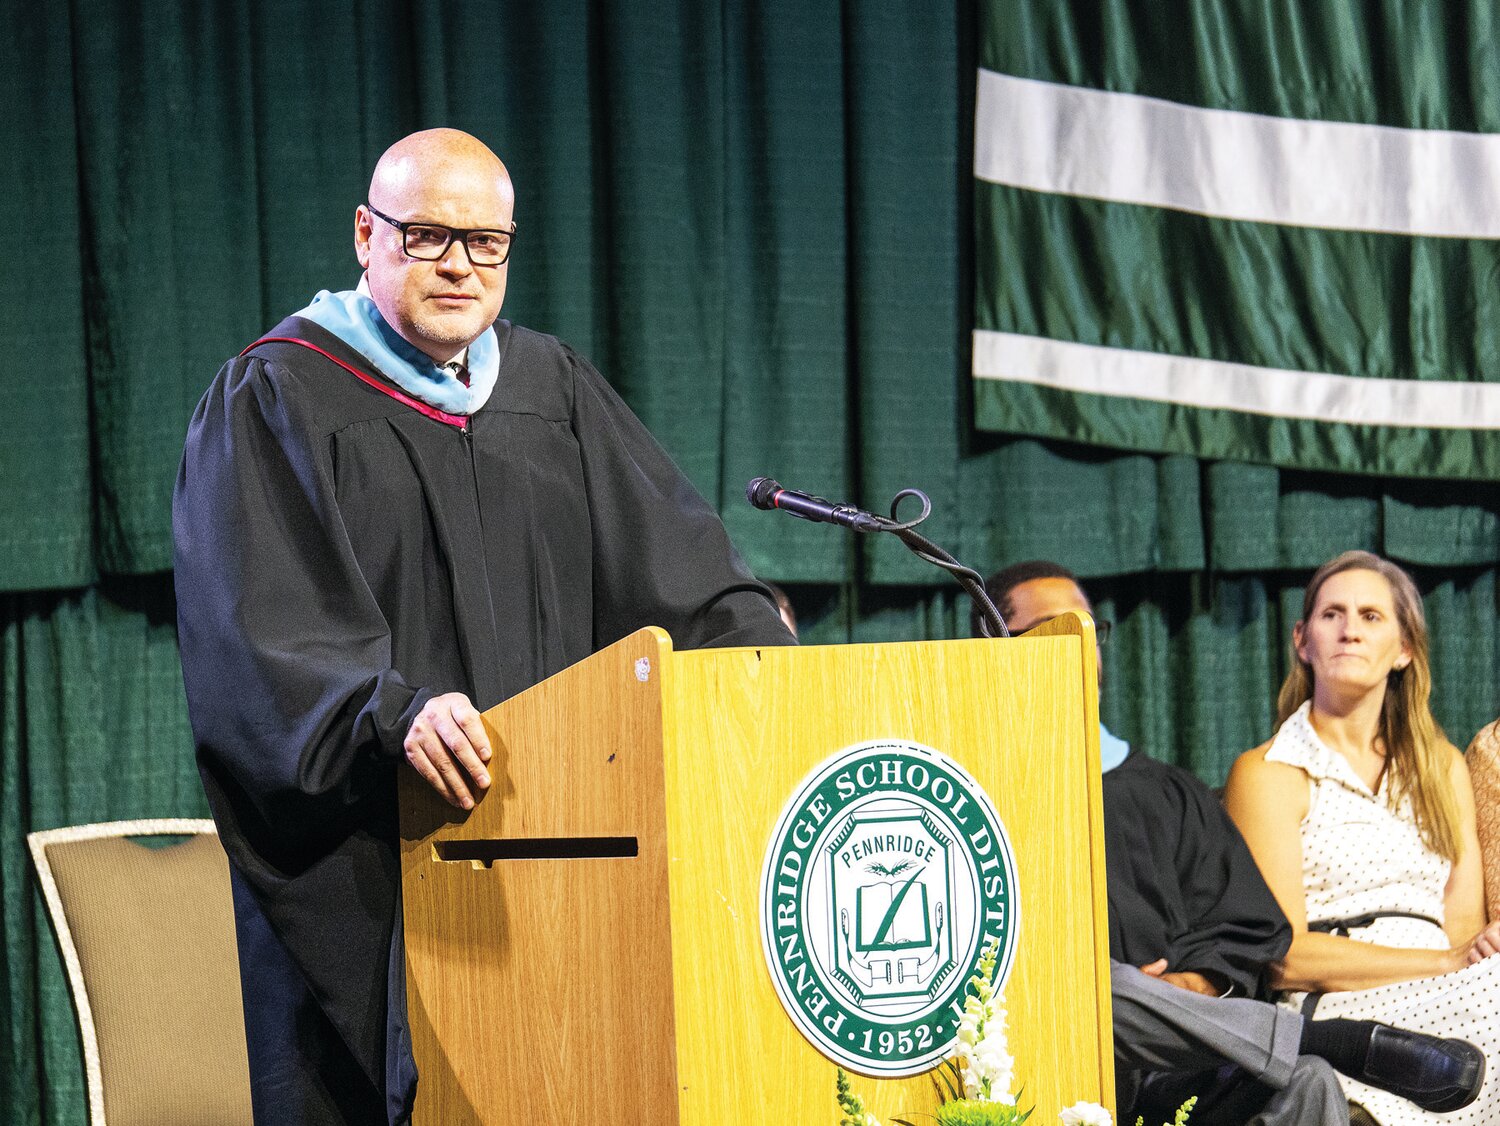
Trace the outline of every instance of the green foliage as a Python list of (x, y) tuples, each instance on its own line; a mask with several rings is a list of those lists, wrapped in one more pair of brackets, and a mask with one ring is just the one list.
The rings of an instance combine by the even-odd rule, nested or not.
[(950, 1057), (928, 1074), (940, 1104), (961, 1099), (963, 1090), (962, 1073), (956, 1058)]
[(852, 1091), (848, 1074), (839, 1066), (836, 1075), (836, 1093), (838, 1105), (843, 1114), (838, 1126), (869, 1126), (876, 1121), (865, 1109), (861, 1099)]
[(999, 949), (999, 939), (991, 936), (981, 951), (981, 957), (974, 976), (969, 979), (969, 986), (981, 1000), (988, 1000), (993, 994), (992, 982)]
[(1032, 1113), (1031, 1109), (1021, 1110), (1016, 1106), (1002, 1103), (957, 1100), (945, 1103), (937, 1109), (935, 1116), (938, 1126), (1019, 1126), (1027, 1120)]
[[(1188, 1098), (1177, 1111), (1171, 1124), (1164, 1124), (1164, 1126), (1186, 1126), (1191, 1113), (1197, 1102), (1197, 1096)], [(1144, 1117), (1138, 1116), (1135, 1126), (1144, 1126)]]

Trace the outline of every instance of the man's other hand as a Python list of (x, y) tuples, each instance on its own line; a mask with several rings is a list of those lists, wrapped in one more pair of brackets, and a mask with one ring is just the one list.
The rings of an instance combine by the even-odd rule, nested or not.
[(460, 809), (472, 809), (475, 800), (470, 786), (483, 790), (490, 785), (490, 777), (485, 765), (491, 757), (491, 750), (479, 713), (465, 694), (454, 692), (432, 697), (413, 721), (403, 743), (407, 759), (417, 771), (446, 801)]
[(1139, 967), (1142, 972), (1185, 990), (1209, 996), (1220, 996), (1223, 991), (1217, 988), (1203, 975), (1194, 971), (1167, 972), (1167, 959), (1163, 958)]

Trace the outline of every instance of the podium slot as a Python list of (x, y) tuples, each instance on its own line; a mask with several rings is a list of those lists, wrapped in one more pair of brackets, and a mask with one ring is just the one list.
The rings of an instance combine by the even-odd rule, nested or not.
[(444, 862), (481, 862), (487, 867), (497, 860), (628, 858), (639, 854), (638, 837), (554, 837), (464, 840), (441, 840), (434, 843), (436, 858)]

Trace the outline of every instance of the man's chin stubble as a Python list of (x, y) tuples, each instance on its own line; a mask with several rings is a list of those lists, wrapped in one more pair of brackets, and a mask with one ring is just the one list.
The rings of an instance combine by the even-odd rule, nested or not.
[(488, 325), (475, 329), (441, 321), (425, 320), (416, 324), (424, 337), (435, 342), (446, 344), (466, 344), (481, 335)]

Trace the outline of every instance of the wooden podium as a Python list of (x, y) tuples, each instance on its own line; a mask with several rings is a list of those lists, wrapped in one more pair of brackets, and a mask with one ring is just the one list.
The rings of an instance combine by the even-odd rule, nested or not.
[[(1018, 639), (675, 652), (662, 630), (644, 629), (484, 714), (493, 747), (491, 790), (467, 816), (446, 805), (411, 771), (404, 772), (400, 797), (409, 1016), (420, 1076), (416, 1126), (518, 1123), (836, 1123), (835, 1066), (793, 1024), (775, 991), (761, 939), (761, 878), (767, 847), (787, 800), (813, 768), (846, 747), (873, 740), (905, 740), (936, 749), (962, 766), (991, 798), (1015, 851), (1019, 907), (1018, 942), (1006, 992), (1007, 1032), (1023, 1106), (1035, 1104), (1038, 1123), (1079, 1099), (1114, 1104), (1094, 632), (1090, 619), (1069, 613)], [(879, 1118), (934, 1109), (937, 1099), (928, 1076), (884, 1080), (855, 1073), (854, 1088)]]

